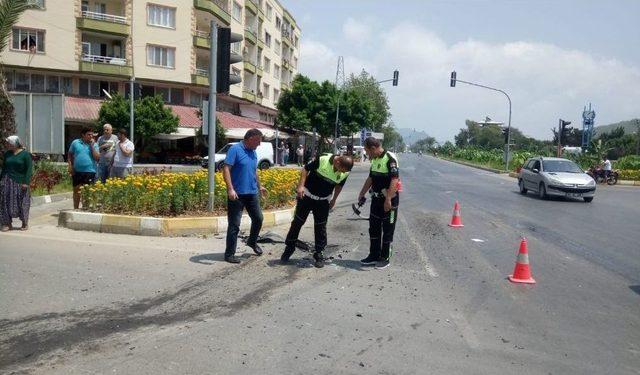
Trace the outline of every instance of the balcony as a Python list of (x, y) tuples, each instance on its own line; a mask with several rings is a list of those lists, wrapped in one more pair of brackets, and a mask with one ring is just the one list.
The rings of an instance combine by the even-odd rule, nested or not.
[(283, 13), (284, 19), (286, 21), (290, 24), (295, 26), (296, 24), (295, 20), (293, 18), (287, 10), (285, 9)]
[(228, 2), (224, 0), (194, 0), (194, 7), (197, 9), (208, 12), (215, 16), (227, 26), (229, 26), (231, 21), (231, 16), (229, 13)]
[(76, 27), (83, 30), (107, 33), (122, 36), (128, 36), (130, 32), (130, 27), (126, 22), (126, 18), (122, 16), (86, 11), (82, 11), (82, 17), (76, 19)]
[(248, 101), (255, 102), (256, 100), (256, 95), (252, 92), (250, 91), (246, 88), (244, 88), (243, 93), (243, 99), (250, 100)]
[(287, 82), (283, 81), (280, 82), (281, 90), (289, 90), (290, 88), (289, 84)]
[(250, 43), (254, 45), (256, 45), (257, 41), (256, 31), (249, 28), (245, 28), (244, 33), (245, 40)]
[(193, 39), (193, 43), (195, 47), (203, 48), (208, 49), (210, 48), (210, 33), (204, 31), (198, 30), (197, 29), (194, 33)]
[(209, 86), (209, 80), (208, 69), (206, 68), (196, 68), (191, 76), (192, 80), (192, 84), (202, 85), (205, 86)]
[(259, 14), (258, 7), (258, 5), (254, 2), (250, 0), (246, 0), (248, 1), (245, 1), (245, 8), (251, 12), (252, 14), (257, 15)]
[(256, 65), (251, 61), (244, 61), (244, 69), (249, 72), (253, 74), (256, 74)]
[(281, 31), (282, 37), (282, 42), (290, 48), (293, 48), (293, 42), (290, 31), (284, 27), (283, 26)]
[(122, 58), (85, 54), (83, 54), (79, 66), (79, 70), (83, 72), (88, 72), (109, 75), (132, 76), (132, 67), (128, 65), (126, 60)]
[(263, 67), (261, 66), (257, 66), (256, 68), (256, 72), (257, 76), (262, 77), (264, 73)]

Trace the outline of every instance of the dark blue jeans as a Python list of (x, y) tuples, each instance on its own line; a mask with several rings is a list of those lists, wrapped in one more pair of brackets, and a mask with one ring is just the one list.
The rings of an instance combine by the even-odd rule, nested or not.
[(248, 214), (251, 219), (251, 227), (249, 237), (246, 243), (251, 247), (256, 246), (256, 241), (263, 223), (263, 216), (261, 211), (259, 194), (238, 195), (238, 199), (234, 201), (228, 199), (228, 225), (226, 242), (225, 257), (229, 257), (234, 255), (237, 247), (237, 241), (243, 209), (246, 208)]

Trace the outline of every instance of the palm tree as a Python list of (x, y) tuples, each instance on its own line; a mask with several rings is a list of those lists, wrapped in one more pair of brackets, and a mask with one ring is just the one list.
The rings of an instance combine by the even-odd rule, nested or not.
[[(32, 1), (26, 0), (0, 0), (0, 52), (4, 51), (8, 44), (13, 25), (17, 22), (22, 13), (33, 6)], [(0, 139), (3, 140), (8, 136), (15, 133), (15, 119), (14, 108), (6, 89), (6, 79), (2, 67), (3, 65), (0, 60)], [(4, 149), (4, 142), (0, 142), (0, 157), (3, 153)]]

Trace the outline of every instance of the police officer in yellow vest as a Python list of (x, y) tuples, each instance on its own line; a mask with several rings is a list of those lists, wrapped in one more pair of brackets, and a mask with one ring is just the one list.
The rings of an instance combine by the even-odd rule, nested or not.
[(287, 263), (294, 252), (299, 233), (310, 212), (313, 212), (314, 220), (315, 250), (314, 254), (315, 266), (319, 268), (324, 267), (323, 251), (327, 243), (326, 227), (329, 211), (335, 204), (337, 198), (340, 193), (353, 166), (353, 161), (349, 156), (323, 155), (308, 163), (302, 170), (297, 190), (297, 196), (298, 200), (293, 221), (285, 241), (286, 246), (281, 258), (282, 263)]
[(371, 191), (372, 198), (371, 203), (369, 223), (370, 247), (369, 255), (360, 261), (362, 265), (375, 265), (376, 269), (388, 268), (391, 254), (391, 244), (393, 240), (399, 202), (398, 186), (399, 176), (398, 158), (392, 153), (383, 149), (380, 141), (372, 137), (367, 137), (364, 142), (364, 149), (371, 161), (370, 173), (361, 190), (358, 199), (363, 199), (367, 191)]

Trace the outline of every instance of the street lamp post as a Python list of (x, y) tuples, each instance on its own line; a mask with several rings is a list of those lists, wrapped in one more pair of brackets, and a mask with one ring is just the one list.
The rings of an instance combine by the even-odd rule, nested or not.
[(451, 72), (451, 87), (455, 87), (455, 83), (459, 82), (495, 91), (500, 92), (505, 95), (508, 101), (509, 107), (509, 111), (507, 133), (506, 153), (505, 162), (505, 170), (507, 171), (509, 170), (508, 166), (510, 157), (509, 150), (510, 152), (510, 129), (512, 113), (512, 105), (511, 100), (509, 96), (505, 91), (495, 88), (479, 84), (461, 80), (457, 79), (456, 71)]

